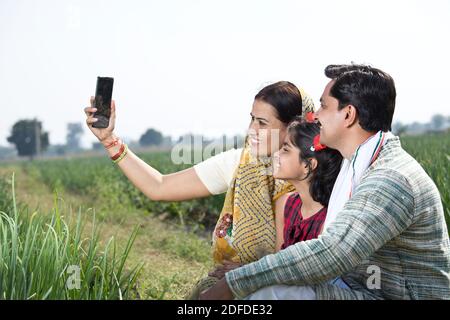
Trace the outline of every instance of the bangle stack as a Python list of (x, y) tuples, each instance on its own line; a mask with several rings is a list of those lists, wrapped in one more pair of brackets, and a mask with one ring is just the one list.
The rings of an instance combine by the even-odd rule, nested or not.
[(127, 154), (128, 150), (128, 146), (124, 143), (122, 143), (118, 153), (111, 157), (111, 160), (116, 164), (122, 160)]
[(109, 149), (119, 144), (120, 140), (121, 139), (115, 138), (111, 143), (106, 146), (105, 145), (105, 149)]

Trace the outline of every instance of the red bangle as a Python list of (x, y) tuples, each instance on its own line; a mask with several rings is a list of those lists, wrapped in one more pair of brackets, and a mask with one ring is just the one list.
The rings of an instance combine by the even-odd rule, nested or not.
[(110, 158), (113, 160), (113, 161), (118, 159), (124, 151), (125, 149), (125, 144), (122, 143), (118, 153), (117, 153)]
[(120, 139), (116, 138), (118, 139), (115, 139), (108, 145), (104, 147), (107, 149), (113, 148), (112, 147), (117, 145), (119, 143)]

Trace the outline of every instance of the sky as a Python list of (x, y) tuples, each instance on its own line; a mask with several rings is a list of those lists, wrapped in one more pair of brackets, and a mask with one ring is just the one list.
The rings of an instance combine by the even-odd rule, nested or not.
[(50, 136), (50, 144), (65, 143), (68, 122), (82, 122), (85, 130), (82, 140), (84, 147), (97, 140), (84, 124), (85, 118), (83, 108), (89, 105), (89, 97), (94, 94), (97, 76), (109, 76), (115, 79), (113, 95), (117, 108), (116, 133), (120, 136), (136, 140), (150, 127), (174, 138), (189, 132), (214, 137), (222, 135), (244, 134), (250, 120), (251, 107), (255, 94), (267, 84), (281, 80), (291, 81), (311, 94), (317, 106), (324, 87), (328, 81), (322, 72), (328, 64), (357, 62), (370, 64), (391, 74), (396, 82), (397, 100), (394, 122), (427, 122), (436, 113), (450, 115), (449, 89), (450, 61), (450, 0), (414, 1), (311, 0), (307, 1), (269, 0), (166, 0), (162, 1), (42, 0), (0, 0), (0, 146), (10, 146), (6, 140), (14, 123), (20, 119), (39, 119)]

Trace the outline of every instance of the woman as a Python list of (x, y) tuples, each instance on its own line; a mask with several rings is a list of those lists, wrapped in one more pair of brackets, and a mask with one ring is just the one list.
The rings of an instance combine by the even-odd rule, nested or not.
[(180, 201), (198, 198), (220, 193), (227, 192), (223, 208), (213, 235), (213, 255), (216, 265), (221, 265), (226, 260), (238, 263), (247, 263), (258, 260), (261, 256), (275, 251), (276, 240), (275, 211), (282, 210), (286, 193), (293, 190), (292, 185), (274, 179), (270, 172), (272, 167), (271, 155), (278, 150), (287, 133), (287, 125), (296, 117), (314, 110), (312, 99), (290, 82), (282, 81), (264, 87), (255, 97), (251, 112), (251, 121), (244, 148), (231, 150), (222, 153), (192, 167), (175, 173), (163, 175), (140, 159), (122, 143), (114, 131), (116, 112), (115, 102), (112, 101), (110, 122), (108, 128), (100, 129), (91, 126), (97, 120), (92, 116), (96, 109), (91, 107), (84, 108), (87, 118), (87, 125), (92, 132), (106, 148), (109, 154), (123, 172), (136, 187), (152, 200), (159, 201)]

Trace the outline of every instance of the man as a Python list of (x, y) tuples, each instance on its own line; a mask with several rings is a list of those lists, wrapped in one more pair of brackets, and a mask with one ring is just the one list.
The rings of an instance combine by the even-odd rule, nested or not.
[[(204, 299), (230, 299), (234, 298), (263, 299), (450, 299), (450, 244), (440, 196), (435, 184), (416, 161), (402, 149), (399, 139), (389, 132), (395, 107), (396, 90), (393, 79), (383, 71), (368, 66), (354, 65), (332, 65), (325, 68), (325, 73), (331, 80), (325, 88), (321, 100), (321, 106), (316, 116), (321, 125), (320, 142), (341, 152), (345, 160), (334, 188), (323, 233), (316, 239), (295, 244), (275, 254), (269, 255), (255, 262), (229, 272), (213, 287), (200, 296)], [(329, 281), (336, 278), (340, 280), (339, 284)]]

